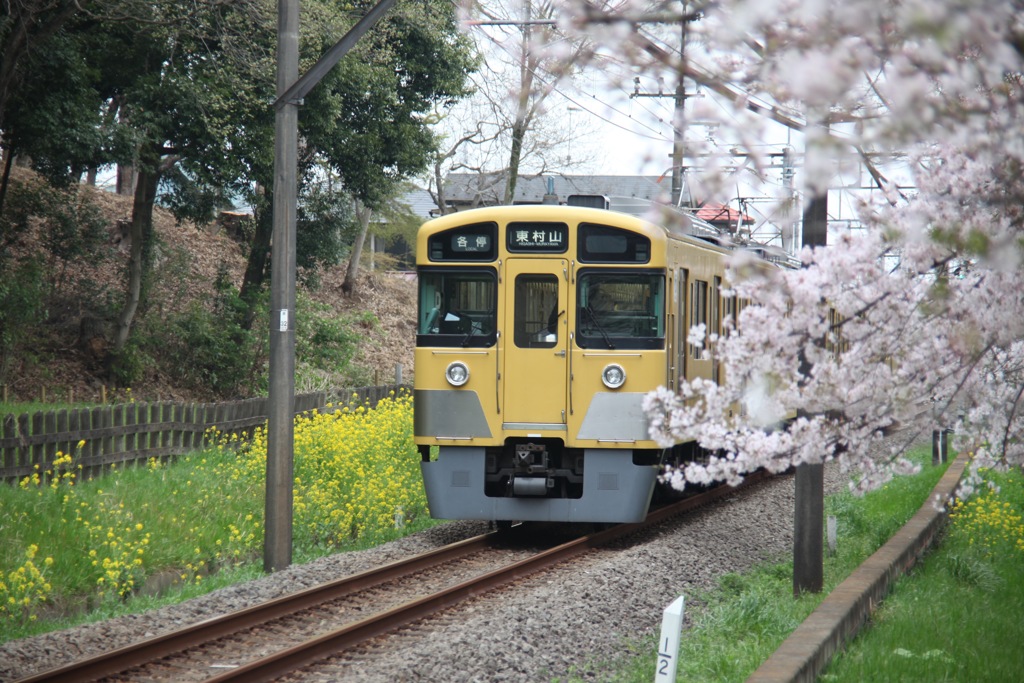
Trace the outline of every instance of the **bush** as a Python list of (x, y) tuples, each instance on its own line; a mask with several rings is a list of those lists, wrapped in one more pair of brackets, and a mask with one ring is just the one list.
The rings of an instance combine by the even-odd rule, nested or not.
[[(25, 357), (40, 324), (47, 318), (47, 296), (64, 282), (65, 272), (71, 263), (98, 253), (102, 245), (106, 223), (93, 203), (84, 195), (72, 190), (58, 190), (39, 183), (12, 182), (0, 218), (0, 379), (6, 381), (12, 357)], [(44, 249), (33, 254), (27, 247), (32, 236), (36, 236)]]
[(328, 306), (316, 303), (306, 295), (299, 295), (296, 316), (296, 371), (297, 383), (311, 389), (327, 389), (342, 386), (351, 386), (363, 383), (352, 381), (355, 376), (352, 366), (360, 336), (360, 329), (370, 329), (377, 324), (376, 318), (370, 313), (337, 318)]
[(0, 259), (0, 381), (5, 381), (13, 359), (22, 356), (21, 349), (27, 345), (36, 325), (45, 318), (44, 292), (46, 288), (43, 277), (43, 270), (36, 261), (28, 260), (15, 263), (5, 263)]
[(256, 335), (243, 324), (246, 309), (236, 290), (222, 277), (217, 280), (217, 293), (209, 310), (202, 302), (193, 302), (184, 312), (172, 315), (168, 322), (166, 334), (149, 334), (148, 343), (165, 350), (158, 356), (167, 371), (176, 373), (186, 385), (201, 391), (209, 391), (218, 396), (228, 397), (244, 393), (258, 384), (263, 365), (263, 357)]

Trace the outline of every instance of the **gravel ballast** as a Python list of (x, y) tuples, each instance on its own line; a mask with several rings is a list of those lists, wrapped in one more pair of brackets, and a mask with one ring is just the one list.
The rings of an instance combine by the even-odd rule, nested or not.
[[(310, 681), (529, 681), (564, 680), (570, 675), (583, 680), (603, 680), (607, 663), (633, 643), (660, 628), (663, 609), (679, 595), (690, 597), (698, 590), (711, 589), (722, 574), (742, 571), (765, 559), (785, 558), (792, 552), (794, 477), (783, 476), (609, 547), (596, 550), (581, 560), (540, 573), (496, 595), (479, 597), (465, 607), (439, 615), (343, 660), (326, 662), (292, 680)], [(67, 629), (0, 645), (0, 681), (10, 681), (216, 616), (485, 532), (488, 526), (479, 522), (452, 522), (370, 550), (338, 554), (150, 612)], [(826, 494), (841, 489), (844, 482), (836, 467), (826, 467)]]

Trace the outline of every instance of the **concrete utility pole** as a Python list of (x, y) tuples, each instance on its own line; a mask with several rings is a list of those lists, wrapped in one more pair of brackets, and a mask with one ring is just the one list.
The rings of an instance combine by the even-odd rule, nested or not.
[(823, 481), (824, 465), (820, 463), (813, 464), (805, 463), (797, 466), (795, 479), (794, 546), (793, 592), (795, 597), (799, 597), (803, 592), (820, 593), (823, 587), (823, 550), (824, 508)]
[(674, 93), (665, 93), (660, 86), (657, 93), (640, 92), (639, 77), (634, 79), (634, 91), (630, 96), (631, 98), (652, 97), (670, 97), (674, 98), (673, 129), (673, 147), (671, 157), (671, 198), (674, 205), (681, 205), (684, 176), (685, 134), (686, 127), (685, 118), (685, 102), (688, 96), (685, 90), (685, 77), (688, 71), (686, 58), (687, 24), (696, 19), (687, 14), (687, 0), (682, 1), (681, 37), (679, 59), (678, 77)]
[[(292, 558), (292, 544), (294, 417), (295, 281), (297, 140), (298, 101), (285, 101), (275, 109), (275, 149), (271, 287), (268, 428), (265, 516), (264, 572), (273, 572), (290, 566)], [(282, 95), (298, 80), (299, 0), (278, 0), (278, 37), (277, 94)]]
[(394, 4), (397, 0), (381, 0), (304, 75), (298, 79), (299, 0), (278, 0), (278, 44), (277, 99), (275, 103), (275, 152), (270, 324), (270, 353), (265, 518), (264, 571), (273, 572), (286, 568), (292, 561), (293, 473), (294, 462), (295, 316), (298, 110), (303, 98), (323, 77)]
[[(824, 463), (810, 464), (805, 463), (797, 466), (795, 480), (794, 543), (794, 560), (793, 589), (795, 598), (805, 592), (818, 593), (823, 589)], [(828, 191), (821, 195), (811, 197), (805, 205), (803, 217), (803, 237), (804, 245), (816, 247), (827, 247)], [(810, 366), (801, 369), (803, 374), (810, 374)]]

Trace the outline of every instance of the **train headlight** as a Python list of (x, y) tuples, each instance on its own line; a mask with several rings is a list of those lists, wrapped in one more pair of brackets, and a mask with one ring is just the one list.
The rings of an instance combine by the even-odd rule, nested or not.
[(606, 387), (612, 389), (616, 389), (622, 386), (626, 379), (626, 373), (623, 367), (617, 364), (610, 364), (603, 369), (602, 374), (602, 380)]
[(468, 381), (470, 373), (468, 367), (462, 361), (454, 361), (447, 366), (445, 373), (447, 381), (452, 385), (457, 387), (463, 385)]

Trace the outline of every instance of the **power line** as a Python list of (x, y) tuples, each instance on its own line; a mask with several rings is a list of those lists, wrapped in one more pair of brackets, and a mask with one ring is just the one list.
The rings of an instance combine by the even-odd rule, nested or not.
[[(655, 134), (649, 135), (632, 130), (589, 108), (581, 102), (567, 94), (543, 75), (526, 65), (526, 70), (535, 78), (551, 90), (582, 109), (591, 115), (613, 126), (625, 131), (648, 139), (662, 141), (666, 139), (662, 133), (655, 128), (644, 123), (634, 118), (629, 114), (620, 110), (606, 101), (600, 100), (596, 94), (591, 93), (590, 97), (605, 107), (627, 118)], [(508, 55), (511, 59), (518, 59), (518, 55), (513, 54), (504, 44), (489, 38), (490, 42)], [(483, 25), (503, 25), (520, 24), (524, 22), (500, 22), (493, 24), (483, 23)]]

